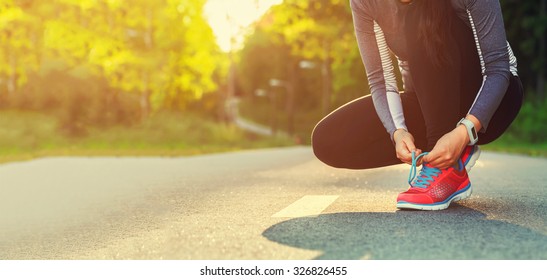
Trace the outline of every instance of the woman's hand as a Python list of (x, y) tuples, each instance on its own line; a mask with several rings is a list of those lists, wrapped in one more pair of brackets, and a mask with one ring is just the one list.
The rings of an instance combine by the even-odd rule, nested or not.
[[(445, 169), (455, 164), (460, 157), (462, 152), (467, 144), (469, 143), (469, 136), (466, 127), (463, 125), (458, 125), (455, 129), (441, 137), (437, 142), (432, 151), (427, 155), (423, 157), (423, 160), (434, 167), (441, 169)], [(474, 124), (476, 131), (478, 131), (482, 128), (480, 121), (472, 115), (467, 115), (467, 119), (471, 120)]]
[(395, 145), (397, 158), (403, 162), (408, 164), (412, 164), (412, 152), (415, 151), (417, 157), (422, 151), (416, 148), (414, 142), (414, 138), (412, 134), (403, 129), (399, 129), (394, 132), (393, 138), (395, 143)]
[(455, 128), (455, 129), (441, 137), (437, 142), (432, 151), (427, 155), (423, 157), (423, 160), (428, 163), (434, 167), (441, 169), (445, 169), (455, 164), (461, 155), (462, 152), (469, 141), (469, 137), (466, 129), (462, 124)]

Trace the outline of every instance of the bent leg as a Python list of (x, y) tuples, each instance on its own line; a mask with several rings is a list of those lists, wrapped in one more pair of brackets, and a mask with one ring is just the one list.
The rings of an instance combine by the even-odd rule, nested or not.
[(517, 76), (511, 76), (508, 88), (498, 108), (495, 112), (485, 133), (479, 133), (479, 145), (483, 145), (492, 142), (501, 136), (507, 129), (517, 116), (522, 105), (524, 96), (523, 92), (524, 92), (520, 78)]
[[(366, 169), (387, 166), (402, 163), (396, 156), (394, 145), (376, 113), (371, 96), (365, 96), (350, 102), (337, 109), (319, 122), (314, 129), (312, 135), (312, 142), (313, 150), (318, 159), (331, 166), (339, 168), (358, 169)], [(403, 93), (401, 97), (407, 126), (416, 139), (416, 145), (421, 148), (425, 142), (425, 129), (417, 100), (413, 94)]]

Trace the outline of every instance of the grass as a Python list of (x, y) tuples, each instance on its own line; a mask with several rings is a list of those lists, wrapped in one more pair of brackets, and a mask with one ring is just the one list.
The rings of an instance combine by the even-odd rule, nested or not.
[(515, 137), (510, 134), (506, 134), (501, 137), (492, 143), (482, 146), (483, 150), (501, 152), (511, 153), (516, 154), (522, 154), (531, 156), (542, 157), (547, 157), (547, 142), (541, 143), (527, 143), (521, 140), (516, 139)]
[(294, 145), (293, 141), (287, 138), (280, 137), (274, 138), (262, 137), (245, 132), (233, 125), (219, 123), (193, 115), (165, 113), (155, 115), (141, 123), (130, 126), (122, 126), (103, 128), (88, 128), (86, 135), (77, 137), (70, 137), (60, 132), (57, 118), (37, 113), (13, 111), (0, 111), (0, 162), (18, 161), (47, 156), (179, 156), (231, 151), (246, 149)]

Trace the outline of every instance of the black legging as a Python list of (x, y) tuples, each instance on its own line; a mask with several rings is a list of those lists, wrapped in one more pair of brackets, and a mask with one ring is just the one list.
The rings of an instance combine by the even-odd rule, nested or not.
[[(440, 137), (454, 129), (458, 121), (467, 114), (482, 83), (481, 67), (472, 31), (463, 21), (455, 18), (451, 26), (452, 42), (446, 45), (449, 49), (449, 66), (438, 70), (424, 52), (422, 41), (416, 39), (417, 22), (406, 21), (408, 61), (414, 85), (415, 92), (402, 92), (401, 97), (407, 127), (415, 139), (416, 147), (429, 152)], [(312, 135), (312, 144), (315, 155), (323, 162), (333, 167), (354, 169), (374, 168), (402, 163), (396, 156), (394, 146), (376, 113), (371, 96), (365, 96), (349, 102), (328, 115), (316, 125)], [(503, 134), (518, 114), (523, 101), (523, 89), (519, 76), (511, 76), (510, 84), (501, 103), (493, 116), (485, 133), (479, 133), (479, 145), (490, 143)]]

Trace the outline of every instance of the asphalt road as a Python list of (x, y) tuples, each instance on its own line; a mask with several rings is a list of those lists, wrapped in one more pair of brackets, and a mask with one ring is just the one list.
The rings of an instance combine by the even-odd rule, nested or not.
[(405, 190), (409, 167), (401, 165), (380, 169), (355, 171), (330, 168), (315, 159), (309, 147), (295, 147), (178, 158), (49, 158), (0, 165), (0, 259), (249, 259), (298, 260), (307, 259), (547, 259), (547, 160), (527, 157), (484, 152), (470, 175), (475, 190), (470, 199), (454, 204), (445, 211), (399, 211), (394, 207), (397, 193)]

